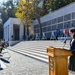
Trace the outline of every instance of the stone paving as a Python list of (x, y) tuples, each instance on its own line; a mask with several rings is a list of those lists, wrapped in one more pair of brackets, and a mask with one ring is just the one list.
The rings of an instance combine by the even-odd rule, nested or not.
[(0, 75), (48, 75), (48, 64), (37, 60), (23, 55), (10, 51), (9, 51), (11, 55), (11, 58), (9, 59), (10, 63), (5, 63), (5, 64), (7, 68), (6, 68), (2, 70), (0, 70)]
[[(11, 58), (9, 60), (10, 63), (5, 63), (6, 67), (5, 69), (1, 70), (0, 71), (0, 75), (48, 75), (48, 63), (43, 62), (36, 59), (31, 58), (25, 55), (20, 54), (13, 51), (8, 50), (11, 55)], [(69, 71), (69, 75), (75, 75), (75, 72), (71, 71)], [(38, 42), (37, 43), (38, 45)], [(46, 41), (46, 43), (47, 43), (47, 42)]]

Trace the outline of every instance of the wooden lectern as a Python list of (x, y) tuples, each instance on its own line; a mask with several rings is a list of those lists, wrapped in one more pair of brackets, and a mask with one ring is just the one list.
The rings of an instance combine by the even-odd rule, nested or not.
[(68, 56), (71, 56), (72, 55), (71, 51), (64, 49), (60, 48), (48, 47), (47, 48), (47, 53), (49, 57), (49, 75), (68, 75)]

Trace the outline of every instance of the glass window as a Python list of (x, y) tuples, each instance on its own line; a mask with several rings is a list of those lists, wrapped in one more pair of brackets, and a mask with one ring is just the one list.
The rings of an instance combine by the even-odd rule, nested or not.
[(61, 24), (58, 24), (58, 29), (63, 29), (63, 23), (59, 23)]
[(51, 20), (49, 21), (47, 21), (47, 25), (51, 25)]
[(49, 26), (47, 27), (46, 28), (47, 31), (51, 31), (51, 26)]
[(63, 37), (64, 36), (63, 31), (62, 29), (60, 32), (60, 35), (58, 36)]
[(37, 25), (34, 26), (37, 28)]
[(43, 22), (42, 25), (42, 27), (46, 26), (46, 22)]
[(39, 29), (37, 29), (37, 33), (39, 33)]
[(64, 25), (64, 30), (66, 28), (70, 28), (71, 22), (70, 20), (69, 22), (65, 22)]
[(63, 16), (59, 17), (58, 18), (58, 22), (62, 22), (63, 20)]
[(70, 20), (71, 18), (71, 14), (68, 14), (64, 16), (64, 21)]
[(52, 30), (56, 30), (56, 25), (53, 25), (52, 28)]
[(34, 30), (36, 27), (36, 25), (34, 25)]
[(75, 27), (75, 20), (73, 20), (71, 26), (71, 27)]
[(43, 27), (42, 30), (42, 32), (46, 32), (46, 27)]
[(52, 20), (51, 23), (53, 24), (57, 23), (57, 19), (56, 18)]
[(50, 39), (51, 33), (51, 32), (47, 33), (46, 34), (47, 39)]
[(45, 23), (42, 23), (42, 28), (44, 24)]
[(35, 33), (39, 33), (39, 29), (35, 29), (34, 31)]
[(36, 33), (36, 30), (34, 30), (34, 33)]
[(37, 25), (34, 25), (34, 28), (38, 28), (39, 27), (38, 23)]
[(72, 19), (75, 19), (75, 12), (73, 12), (72, 15)]
[(37, 24), (37, 28), (39, 28), (39, 24)]

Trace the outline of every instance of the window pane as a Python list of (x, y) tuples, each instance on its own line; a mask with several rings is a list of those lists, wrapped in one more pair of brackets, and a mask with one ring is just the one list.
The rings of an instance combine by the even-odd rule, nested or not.
[(51, 26), (47, 26), (49, 27), (46, 27), (46, 31), (51, 31)]
[(56, 25), (53, 25), (52, 28), (52, 30), (56, 30)]
[(52, 20), (51, 23), (53, 24), (57, 23), (57, 19), (56, 18)]
[(42, 32), (46, 32), (46, 27), (43, 27), (42, 30)]
[(58, 29), (63, 29), (63, 23), (59, 23), (61, 24), (58, 24)]
[(46, 26), (49, 25), (51, 25), (51, 19), (49, 22), (48, 20)]
[(75, 12), (73, 12), (72, 15), (72, 19), (74, 19), (75, 17)]
[(64, 21), (70, 20), (71, 18), (71, 14), (68, 14), (64, 16)]
[(63, 16), (59, 17), (58, 18), (58, 22), (62, 22), (63, 20)]
[(70, 22), (65, 22), (64, 25), (64, 30), (66, 28), (70, 28), (71, 22), (69, 21)]
[(46, 32), (46, 36), (49, 40), (50, 39), (51, 33), (51, 32), (47, 33)]
[(75, 27), (75, 20), (73, 20), (72, 23), (71, 27)]

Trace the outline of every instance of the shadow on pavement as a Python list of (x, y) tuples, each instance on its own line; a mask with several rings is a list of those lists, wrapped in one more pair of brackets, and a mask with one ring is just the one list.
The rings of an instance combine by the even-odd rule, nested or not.
[(3, 70), (3, 68), (0, 68), (0, 70)]
[(1, 58), (2, 61), (6, 63), (10, 63), (8, 60)]

